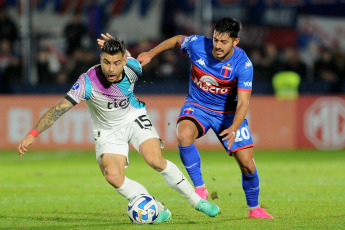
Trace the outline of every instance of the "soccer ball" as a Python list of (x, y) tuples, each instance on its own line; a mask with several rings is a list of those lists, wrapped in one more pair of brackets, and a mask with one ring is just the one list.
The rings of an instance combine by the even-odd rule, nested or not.
[(150, 195), (146, 194), (142, 194), (142, 195), (135, 196), (135, 197), (131, 199), (128, 205), (128, 209), (127, 212), (130, 219), (133, 223), (140, 224), (150, 224), (154, 222), (157, 218), (159, 214), (159, 210), (157, 202), (155, 198)]

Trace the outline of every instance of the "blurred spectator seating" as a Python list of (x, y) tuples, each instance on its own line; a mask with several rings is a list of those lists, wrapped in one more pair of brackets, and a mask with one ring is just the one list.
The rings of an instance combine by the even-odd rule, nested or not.
[(74, 13), (71, 18), (69, 22), (66, 25), (64, 29), (64, 37), (66, 44), (66, 54), (68, 55), (72, 55), (75, 49), (80, 49), (82, 46), (82, 41), (83, 37), (87, 35), (86, 31), (86, 27), (83, 22), (81, 15), (78, 13)]

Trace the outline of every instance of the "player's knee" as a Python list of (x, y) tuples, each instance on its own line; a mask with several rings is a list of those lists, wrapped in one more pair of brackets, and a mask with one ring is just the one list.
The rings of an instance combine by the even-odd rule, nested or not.
[(108, 183), (112, 185), (116, 188), (120, 188), (124, 182), (125, 178), (125, 175), (121, 173), (110, 173), (106, 172), (104, 175), (104, 176)]
[(247, 174), (251, 174), (255, 173), (256, 168), (254, 163), (253, 165), (251, 162), (247, 162), (247, 164), (245, 164), (240, 167), (242, 172), (242, 173)]
[(155, 170), (159, 172), (163, 171), (166, 167), (166, 163), (167, 164), (164, 158), (163, 157), (161, 158), (152, 158), (147, 161), (147, 164)]
[(180, 129), (177, 135), (177, 138), (180, 145), (189, 145), (193, 143), (194, 141), (194, 131), (190, 129), (182, 129), (181, 131)]

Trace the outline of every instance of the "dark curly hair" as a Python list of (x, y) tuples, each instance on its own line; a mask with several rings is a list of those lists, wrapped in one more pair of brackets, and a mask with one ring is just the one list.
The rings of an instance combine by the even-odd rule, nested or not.
[(242, 29), (242, 25), (240, 21), (236, 19), (229, 17), (225, 18), (223, 18), (217, 21), (214, 28), (215, 31), (221, 34), (225, 33), (229, 35), (230, 37), (234, 38), (238, 38), (241, 30)]
[(101, 50), (102, 53), (106, 53), (112, 55), (116, 54), (120, 52), (121, 52), (123, 56), (125, 55), (126, 51), (126, 49), (124, 41), (117, 38), (110, 38), (112, 39), (107, 39), (104, 43), (104, 44)]

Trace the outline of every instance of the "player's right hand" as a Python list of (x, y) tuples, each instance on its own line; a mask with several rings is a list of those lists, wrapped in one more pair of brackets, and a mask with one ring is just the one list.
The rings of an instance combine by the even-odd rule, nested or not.
[(18, 154), (19, 156), (23, 156), (24, 155), (27, 150), (28, 152), (28, 146), (29, 146), (33, 143), (34, 139), (34, 137), (30, 134), (28, 134), (20, 143), (18, 147)]
[(142, 67), (149, 63), (151, 61), (152, 57), (149, 51), (147, 52), (143, 52), (138, 55), (137, 59), (141, 65)]

